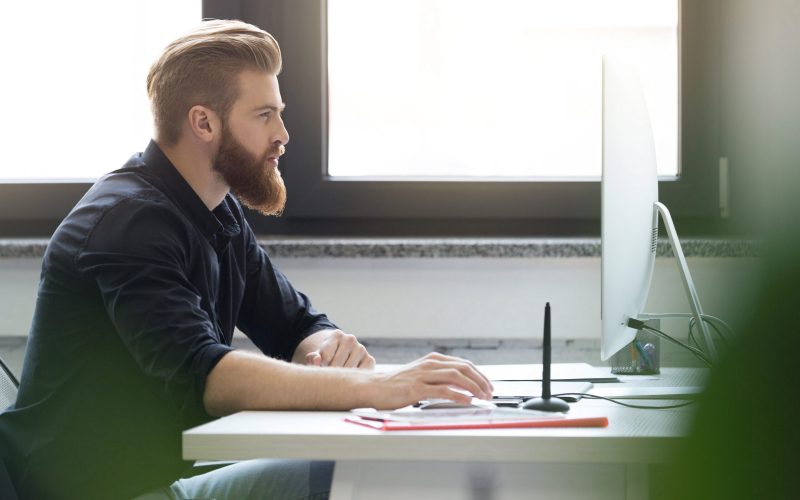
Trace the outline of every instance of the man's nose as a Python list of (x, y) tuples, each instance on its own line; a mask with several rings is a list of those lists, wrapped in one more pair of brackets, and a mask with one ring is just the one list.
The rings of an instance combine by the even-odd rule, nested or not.
[(276, 134), (275, 140), (285, 145), (289, 142), (290, 137), (284, 123), (283, 119), (279, 117), (280, 128), (277, 135)]

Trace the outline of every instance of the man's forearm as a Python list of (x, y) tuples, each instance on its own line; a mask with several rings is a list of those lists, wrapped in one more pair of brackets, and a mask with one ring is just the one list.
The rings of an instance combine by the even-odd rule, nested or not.
[(372, 386), (370, 377), (375, 377), (372, 372), (353, 369), (327, 369), (296, 365), (273, 359), (263, 355), (233, 350), (222, 358), (207, 377), (203, 403), (209, 415), (220, 416), (243, 410), (344, 410), (368, 405), (372, 398), (368, 392)]
[(436, 353), (432, 353), (392, 371), (382, 373), (364, 369), (306, 366), (273, 359), (260, 354), (232, 351), (223, 356), (207, 377), (203, 403), (209, 414), (219, 416), (243, 410), (346, 410), (359, 407), (372, 407), (378, 409), (390, 409), (399, 408), (424, 399), (444, 398), (467, 404), (471, 400), (470, 394), (483, 399), (492, 399), (492, 383), (468, 361)]

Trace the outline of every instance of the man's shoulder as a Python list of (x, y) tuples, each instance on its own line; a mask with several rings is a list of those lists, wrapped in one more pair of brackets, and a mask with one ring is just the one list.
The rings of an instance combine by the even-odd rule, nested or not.
[(133, 169), (124, 168), (106, 175), (96, 182), (65, 218), (53, 235), (48, 250), (52, 249), (74, 255), (87, 246), (92, 238), (124, 245), (126, 240), (145, 238), (148, 234), (153, 238), (165, 238), (164, 229), (168, 227), (182, 232), (188, 224), (182, 214), (167, 196), (151, 184)]
[(125, 166), (102, 177), (94, 184), (76, 206), (76, 208), (88, 204), (113, 204), (123, 200), (134, 199), (150, 200), (157, 199), (167, 200), (166, 195), (149, 181), (139, 166), (131, 163), (132, 159)]
[(82, 225), (88, 229), (102, 223), (118, 225), (138, 221), (134, 214), (148, 214), (152, 220), (172, 215), (179, 216), (181, 212), (164, 193), (146, 180), (143, 176), (131, 169), (124, 168), (106, 175), (95, 183), (70, 213), (66, 220), (75, 219), (80, 220), (85, 218)]

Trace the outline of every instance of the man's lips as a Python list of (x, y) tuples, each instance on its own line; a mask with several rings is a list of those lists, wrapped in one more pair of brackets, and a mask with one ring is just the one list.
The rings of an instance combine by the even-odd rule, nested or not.
[(280, 146), (277, 151), (273, 152), (271, 155), (267, 156), (267, 162), (271, 165), (276, 166), (278, 165), (278, 161), (283, 154), (286, 150), (287, 149), (282, 146)]
[(285, 147), (282, 145), (280, 145), (277, 150), (269, 156), (267, 157), (267, 161), (272, 164), (277, 165), (280, 157), (285, 153)]

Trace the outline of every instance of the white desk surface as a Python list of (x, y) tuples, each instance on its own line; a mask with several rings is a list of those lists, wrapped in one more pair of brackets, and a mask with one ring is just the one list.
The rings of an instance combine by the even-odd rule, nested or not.
[[(319, 460), (396, 460), (571, 463), (660, 463), (669, 461), (687, 431), (693, 406), (667, 410), (645, 410), (625, 408), (609, 402), (586, 399), (571, 405), (570, 416), (608, 416), (608, 428), (562, 428), (384, 432), (344, 422), (345, 412), (240, 412), (185, 431), (183, 435), (183, 455), (186, 460), (239, 460), (257, 458), (289, 458)], [(703, 375), (696, 369), (666, 368), (658, 377), (623, 378), (626, 384), (663, 386), (700, 385)], [(664, 405), (670, 401), (642, 401), (637, 404)]]

